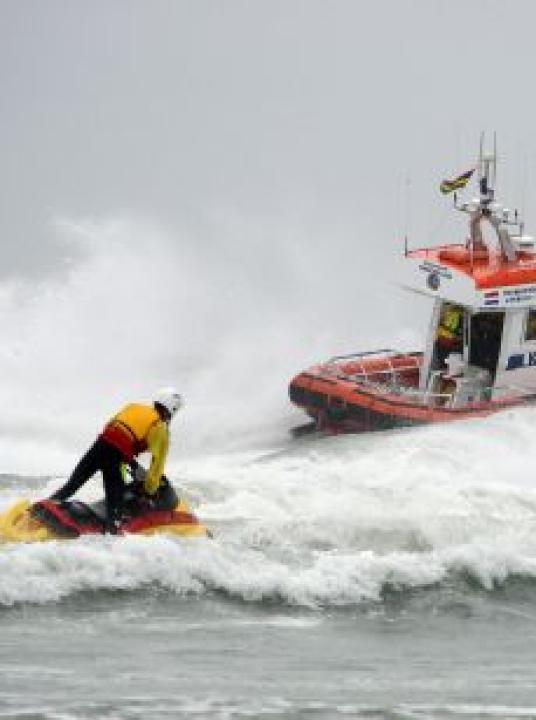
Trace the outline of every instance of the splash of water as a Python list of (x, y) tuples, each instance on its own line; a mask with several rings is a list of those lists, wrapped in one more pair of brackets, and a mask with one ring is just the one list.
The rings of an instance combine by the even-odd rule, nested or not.
[[(532, 443), (534, 409), (514, 410), (483, 420), (375, 435), (329, 438), (319, 442), (301, 442), (281, 452), (253, 457), (233, 454), (190, 459), (183, 464), (181, 476), (175, 479), (190, 498), (199, 516), (215, 531), (215, 540), (178, 541), (167, 538), (87, 538), (75, 541), (3, 548), (0, 554), (1, 603), (57, 601), (83, 590), (131, 590), (156, 585), (178, 594), (206, 594), (215, 590), (242, 601), (268, 601), (309, 607), (342, 606), (382, 601), (386, 589), (407, 590), (448, 587), (468, 577), (475, 587), (490, 591), (516, 576), (533, 580), (536, 576), (536, 495), (531, 468), (536, 466), (536, 451)], [(2, 508), (15, 498), (16, 486), (0, 493)], [(53, 489), (53, 480), (45, 488), (40, 483), (31, 494), (36, 497)], [(101, 493), (98, 481), (85, 489), (90, 498)]]
[(183, 232), (170, 233), (145, 222), (129, 220), (57, 222), (57, 231), (75, 258), (67, 269), (38, 283), (12, 280), (0, 286), (0, 323), (3, 339), (0, 355), (0, 391), (6, 411), (0, 419), (0, 450), (4, 471), (32, 473), (65, 472), (117, 406), (133, 399), (148, 400), (155, 389), (165, 384), (177, 384), (187, 397), (187, 409), (177, 424), (175, 446), (182, 455), (186, 450), (210, 452), (250, 436), (284, 435), (290, 425), (287, 383), (304, 366), (337, 352), (385, 344), (387, 335), (407, 336), (407, 324), (374, 311), (386, 290), (371, 273), (358, 273), (345, 257), (334, 254), (326, 242), (320, 243), (296, 229), (251, 224), (223, 218), (218, 235)]

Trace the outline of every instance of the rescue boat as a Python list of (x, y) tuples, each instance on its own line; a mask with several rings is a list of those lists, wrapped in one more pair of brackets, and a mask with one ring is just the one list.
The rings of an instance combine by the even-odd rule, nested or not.
[[(42, 500), (32, 504), (25, 499), (17, 502), (4, 513), (0, 515), (0, 543), (23, 543), (76, 538), (85, 535), (98, 535), (105, 533), (106, 508), (104, 499), (91, 504), (73, 500), (64, 501)], [(165, 534), (183, 537), (211, 537), (210, 532), (193, 513), (188, 503), (183, 499), (178, 497), (173, 487), (166, 481), (149, 507), (137, 491), (136, 483), (131, 483), (124, 494), (124, 516), (117, 530), (119, 535), (134, 534), (150, 535)]]
[[(408, 289), (429, 296), (433, 304), (425, 347), (413, 353), (388, 349), (360, 352), (332, 358), (300, 373), (290, 382), (289, 393), (291, 401), (311, 417), (316, 428), (336, 432), (358, 432), (484, 416), (506, 408), (536, 401), (536, 246), (533, 238), (524, 234), (524, 225), (517, 210), (513, 213), (495, 200), (496, 161), (496, 141), (492, 153), (484, 153), (482, 136), (477, 166), (453, 181), (443, 181), (442, 192), (454, 192), (454, 209), (469, 215), (469, 238), (463, 242), (409, 250), (406, 239), (403, 285)], [(466, 202), (459, 202), (456, 190), (464, 187), (477, 169), (479, 195)], [(491, 227), (491, 242), (483, 233), (484, 224)]]

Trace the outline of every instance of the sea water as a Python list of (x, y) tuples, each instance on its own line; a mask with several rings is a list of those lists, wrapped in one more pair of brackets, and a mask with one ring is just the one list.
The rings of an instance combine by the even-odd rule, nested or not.
[[(536, 718), (536, 483), (535, 409), (511, 410), (484, 420), (359, 436), (315, 437), (183, 460), (173, 479), (214, 534), (214, 539), (176, 539), (168, 537), (93, 537), (35, 545), (8, 545), (0, 549), (0, 718), (104, 718), (126, 720), (142, 718), (312, 718), (425, 719)], [(62, 479), (8, 475), (0, 483), (0, 510), (20, 496), (36, 498), (54, 489)], [(101, 494), (98, 477), (83, 490), (88, 498)]]

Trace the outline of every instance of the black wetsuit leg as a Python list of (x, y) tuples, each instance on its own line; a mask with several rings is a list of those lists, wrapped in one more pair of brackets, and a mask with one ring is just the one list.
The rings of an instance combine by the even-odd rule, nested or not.
[(121, 468), (124, 458), (120, 451), (99, 437), (79, 462), (66, 484), (52, 495), (50, 499), (64, 501), (76, 493), (98, 470), (102, 472), (106, 502), (108, 522), (112, 522), (118, 519), (121, 515), (124, 484)]
[(101, 467), (106, 500), (107, 514), (109, 524), (120, 519), (122, 514), (123, 504), (124, 482), (121, 467), (124, 459), (120, 451), (106, 443), (108, 450), (103, 454)]
[(99, 438), (91, 447), (81, 459), (75, 468), (66, 484), (56, 491), (50, 499), (62, 501), (67, 499), (77, 492), (97, 471), (101, 469), (102, 459), (102, 442)]

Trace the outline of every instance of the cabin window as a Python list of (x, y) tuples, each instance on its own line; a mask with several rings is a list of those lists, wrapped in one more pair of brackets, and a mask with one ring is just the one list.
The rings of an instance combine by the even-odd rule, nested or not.
[(477, 313), (471, 316), (470, 339), (469, 364), (475, 366), (488, 370), (494, 379), (501, 348), (504, 319), (504, 312), (493, 312), (489, 311)]
[(527, 314), (525, 336), (525, 340), (530, 341), (536, 340), (536, 309), (530, 308)]

